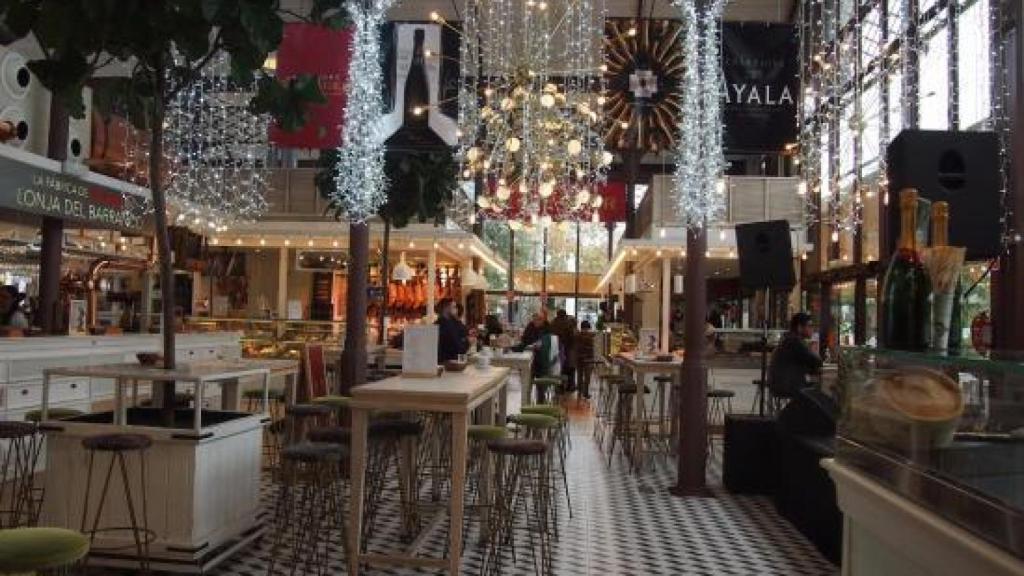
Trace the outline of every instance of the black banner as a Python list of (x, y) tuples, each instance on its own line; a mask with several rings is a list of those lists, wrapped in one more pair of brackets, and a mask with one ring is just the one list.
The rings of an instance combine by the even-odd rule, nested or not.
[(799, 39), (793, 27), (789, 25), (754, 23), (724, 23), (722, 32), (723, 42), (724, 102), (725, 148), (727, 152), (777, 152), (796, 139), (796, 115), (799, 96), (798, 56), (799, 52)]

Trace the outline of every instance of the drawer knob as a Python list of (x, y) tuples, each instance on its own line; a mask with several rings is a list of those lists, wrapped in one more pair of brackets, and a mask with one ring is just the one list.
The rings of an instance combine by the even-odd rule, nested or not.
[(77, 389), (77, 383), (71, 383), (70, 388), (73, 389)]
[(21, 390), (21, 395), (26, 396), (24, 395), (28, 395), (29, 391), (30, 390), (24, 389)]

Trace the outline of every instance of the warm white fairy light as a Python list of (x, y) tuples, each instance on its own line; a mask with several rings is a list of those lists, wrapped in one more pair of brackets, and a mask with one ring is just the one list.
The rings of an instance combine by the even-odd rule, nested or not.
[(223, 232), (236, 223), (255, 221), (269, 207), (264, 197), (269, 187), (266, 163), (267, 149), (267, 117), (250, 113), (248, 106), (255, 89), (254, 85), (240, 85), (230, 78), (230, 63), (227, 53), (216, 55), (201, 71), (195, 82), (183, 89), (167, 107), (164, 144), (168, 176), (166, 192), (169, 203), (177, 213), (177, 221), (190, 227), (200, 233)]
[(348, 2), (348, 9), (354, 28), (351, 60), (346, 85), (347, 102), (335, 182), (336, 187), (331, 197), (349, 222), (364, 222), (375, 214), (385, 200), (388, 182), (384, 172), (384, 135), (381, 122), (385, 112), (382, 90), (384, 83), (381, 66), (380, 31), (387, 11), (398, 0), (369, 0), (364, 7), (363, 2)]
[[(599, 100), (604, 79), (596, 73), (596, 65), (603, 60), (604, 0), (578, 0), (555, 4), (517, 0), (465, 0), (462, 15), (460, 69), (462, 82), (459, 95), (460, 158), (463, 177), (484, 183), (476, 207), (491, 219), (522, 220), (529, 214), (547, 215), (551, 221), (587, 218), (597, 209), (595, 188), (605, 182), (609, 164), (602, 139), (604, 121)], [(591, 199), (581, 204), (578, 200), (585, 189)]]
[(690, 0), (672, 0), (682, 13), (682, 56), (685, 68), (680, 88), (680, 102), (679, 139), (675, 153), (676, 169), (673, 181), (675, 194), (685, 225), (693, 229), (699, 229), (717, 220), (724, 209), (725, 199), (721, 184), (721, 176), (725, 165), (722, 147), (723, 127), (721, 108), (721, 89), (723, 82), (719, 48), (721, 16), (724, 5), (723, 0), (714, 0), (699, 10)]

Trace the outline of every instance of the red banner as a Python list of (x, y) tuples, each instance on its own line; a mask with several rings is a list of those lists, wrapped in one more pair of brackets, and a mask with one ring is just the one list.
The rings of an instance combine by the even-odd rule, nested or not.
[(307, 110), (307, 121), (303, 129), (293, 132), (287, 132), (273, 125), (270, 131), (270, 139), (277, 147), (322, 149), (338, 147), (341, 143), (341, 129), (346, 101), (344, 87), (349, 66), (352, 35), (352, 30), (335, 30), (307, 23), (286, 23), (282, 41), (277, 52), (277, 78), (283, 81), (300, 74), (317, 75), (322, 92), (328, 101), (324, 104), (312, 105)]
[(601, 221), (606, 222), (625, 222), (627, 213), (626, 206), (626, 184), (622, 182), (609, 181), (599, 188), (598, 192), (603, 198), (603, 202), (600, 208), (599, 216)]

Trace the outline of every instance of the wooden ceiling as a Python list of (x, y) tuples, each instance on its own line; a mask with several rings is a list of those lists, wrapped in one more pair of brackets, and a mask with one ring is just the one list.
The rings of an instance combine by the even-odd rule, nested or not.
[[(795, 4), (794, 0), (730, 0), (726, 6), (725, 20), (756, 22), (791, 22)], [(392, 20), (427, 20), (431, 11), (436, 11), (449, 19), (458, 19), (458, 12), (464, 4), (464, 0), (404, 0), (400, 5), (392, 10), (389, 16)], [(678, 10), (667, 0), (605, 0), (610, 17), (635, 17), (640, 9), (644, 17), (667, 18), (674, 18), (678, 16)], [(564, 0), (550, 0), (555, 2)]]

